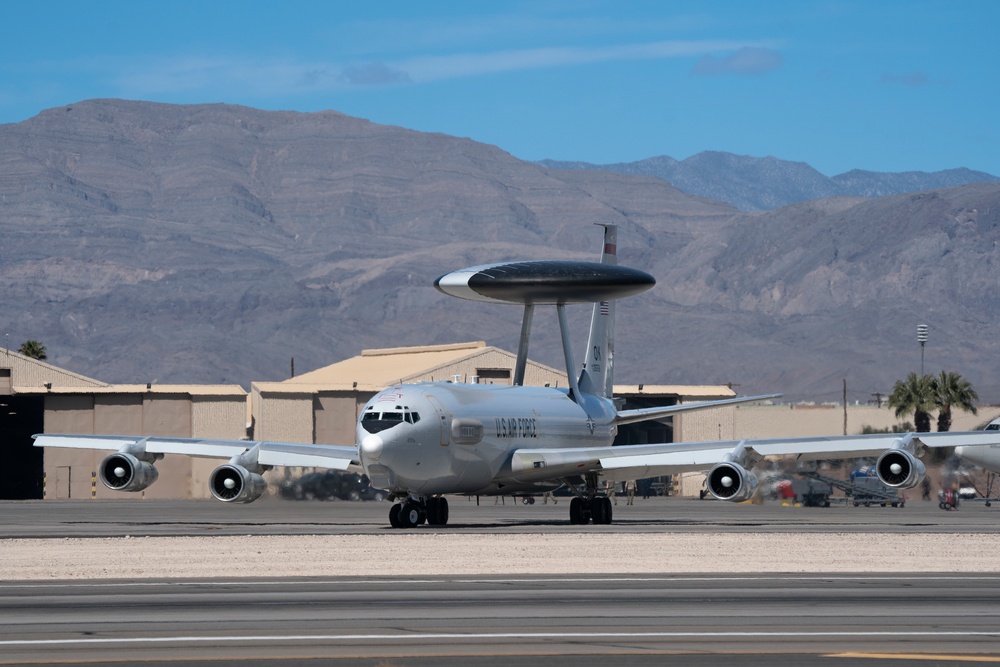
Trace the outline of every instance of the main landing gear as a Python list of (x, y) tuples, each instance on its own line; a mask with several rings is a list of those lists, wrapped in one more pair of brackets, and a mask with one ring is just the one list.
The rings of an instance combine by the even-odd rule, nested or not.
[[(570, 523), (576, 525), (584, 525), (592, 522), (596, 524), (612, 524), (612, 502), (610, 497), (597, 495), (598, 477), (595, 473), (588, 473), (585, 477), (585, 491), (571, 500), (570, 507)], [(579, 486), (570, 479), (565, 481), (580, 494)]]
[(393, 528), (412, 528), (425, 523), (429, 525), (446, 525), (449, 517), (448, 501), (443, 497), (430, 497), (428, 498), (409, 498), (402, 502), (394, 504), (390, 510), (389, 517), (390, 523)]
[(570, 504), (570, 523), (578, 525), (587, 524), (591, 521), (595, 524), (612, 524), (612, 504), (611, 499), (605, 496), (596, 496), (591, 498), (574, 497)]

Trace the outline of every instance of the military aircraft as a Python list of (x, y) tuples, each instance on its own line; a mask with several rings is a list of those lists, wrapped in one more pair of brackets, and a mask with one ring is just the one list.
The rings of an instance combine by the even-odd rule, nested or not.
[[(1000, 432), (981, 432), (798, 438), (612, 446), (620, 425), (687, 412), (776, 398), (778, 394), (629, 410), (613, 397), (615, 300), (640, 293), (656, 284), (648, 273), (617, 265), (617, 227), (604, 224), (604, 242), (600, 262), (548, 261), (505, 262), (472, 267), (443, 275), (434, 282), (439, 291), (462, 298), (524, 307), (512, 386), (437, 382), (395, 385), (380, 392), (364, 406), (356, 426), (356, 446), (163, 438), (159, 437), (43, 434), (34, 436), (36, 446), (112, 450), (99, 467), (99, 477), (108, 488), (140, 492), (158, 479), (155, 462), (168, 453), (229, 459), (209, 476), (211, 495), (224, 502), (251, 502), (262, 496), (267, 486), (262, 474), (273, 466), (303, 466), (336, 469), (361, 466), (374, 487), (387, 490), (394, 503), (388, 516), (392, 527), (411, 528), (421, 524), (446, 525), (450, 516), (446, 494), (492, 495), (541, 493), (567, 484), (575, 492), (568, 513), (571, 524), (607, 524), (612, 522), (612, 503), (602, 492), (602, 482), (634, 479), (706, 469), (708, 493), (721, 500), (742, 501), (754, 496), (758, 483), (751, 469), (765, 456), (793, 456), (814, 459), (878, 456), (876, 468), (882, 481), (892, 487), (911, 488), (921, 482), (925, 469), (918, 457), (921, 447), (1000, 444)], [(523, 386), (534, 308), (548, 305), (556, 308), (568, 378), (567, 388)], [(576, 366), (565, 306), (593, 302), (589, 336), (581, 368)]]
[[(955, 448), (955, 453), (961, 459), (965, 461), (979, 466), (992, 473), (996, 473), (1000, 474), (1000, 445), (984, 446), (971, 446), (961, 445)], [(985, 428), (985, 431), (997, 433), (1000, 433), (1000, 418), (992, 420)]]

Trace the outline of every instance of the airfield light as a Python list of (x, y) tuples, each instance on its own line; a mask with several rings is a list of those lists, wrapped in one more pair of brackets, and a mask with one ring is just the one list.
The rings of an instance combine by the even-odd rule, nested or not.
[(917, 339), (921, 347), (921, 376), (924, 376), (924, 351), (925, 345), (928, 339), (929, 326), (925, 324), (919, 324), (917, 328)]

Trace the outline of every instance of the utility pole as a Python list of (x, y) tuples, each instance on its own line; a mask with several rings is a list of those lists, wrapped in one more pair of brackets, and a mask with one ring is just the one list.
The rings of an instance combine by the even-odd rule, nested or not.
[(921, 347), (921, 378), (924, 374), (924, 351), (925, 345), (928, 339), (929, 326), (925, 324), (919, 324), (917, 328), (917, 339)]
[(843, 380), (843, 435), (847, 436), (848, 426), (847, 396), (847, 390), (846, 377)]

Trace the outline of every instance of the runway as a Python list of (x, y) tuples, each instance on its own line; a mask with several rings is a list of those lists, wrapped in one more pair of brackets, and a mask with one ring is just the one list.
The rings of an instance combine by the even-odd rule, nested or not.
[[(620, 505), (611, 526), (570, 526), (563, 507), (452, 500), (452, 526), (398, 531), (385, 526), (386, 503), (297, 503), (272, 500), (238, 507), (203, 501), (97, 501), (0, 503), (0, 567), (20, 568), (14, 545), (29, 542), (44, 551), (68, 548), (83, 562), (89, 558), (78, 546), (99, 544), (127, 552), (119, 566), (107, 561), (81, 579), (16, 581), (16, 570), (0, 577), (0, 664), (296, 664), (402, 667), (440, 665), (664, 665), (716, 665), (722, 660), (742, 665), (860, 664), (913, 665), (1000, 662), (1000, 566), (977, 571), (896, 571), (906, 549), (926, 538), (947, 545), (971, 539), (995, 555), (1000, 509), (969, 503), (956, 512), (943, 512), (932, 503), (912, 503), (903, 508), (807, 508), (743, 505), (667, 498)], [(134, 544), (161, 545), (193, 540), (211, 550), (194, 557), (223, 563), (214, 576), (161, 578), (131, 549)], [(794, 572), (780, 569), (797, 560), (794, 551), (820, 543), (865, 553), (854, 572)], [(288, 549), (274, 554), (258, 546), (274, 540), (376, 545), (381, 559), (356, 555), (337, 562), (335, 553)], [(518, 571), (563, 543), (571, 548), (554, 556), (561, 569), (542, 575)], [(309, 576), (283, 576), (282, 561), (307, 560)], [(667, 554), (674, 543), (686, 543), (682, 562)], [(472, 541), (485, 545), (476, 551), (448, 547)], [(964, 558), (962, 549), (951, 549), (943, 562)], [(486, 574), (465, 574), (470, 559)], [(632, 565), (653, 562), (641, 573)], [(845, 557), (828, 548), (829, 559)]]
[[(670, 533), (825, 533), (845, 531), (869, 533), (957, 533), (1000, 534), (1000, 503), (985, 507), (983, 502), (963, 501), (958, 511), (941, 511), (935, 502), (911, 501), (901, 508), (836, 504), (828, 508), (784, 506), (774, 501), (758, 505), (672, 497), (637, 498), (630, 507), (622, 496), (614, 507), (614, 522), (609, 525), (571, 526), (568, 521), (568, 500), (528, 505), (514, 499), (450, 497), (451, 517), (446, 527), (419, 526), (415, 533), (439, 532), (447, 534), (528, 534), (584, 532), (588, 534)], [(267, 497), (250, 504), (227, 504), (212, 500), (141, 500), (135, 497), (119, 500), (27, 501), (0, 501), (0, 538), (163, 536), (325, 535), (397, 534), (388, 524), (389, 502), (288, 501)]]
[(663, 664), (666, 655), (679, 664), (717, 664), (722, 659), (739, 664), (795, 665), (813, 662), (849, 664), (924, 664), (931, 655), (939, 665), (1000, 658), (1000, 576), (900, 574), (890, 578), (882, 576), (598, 576), (462, 578), (428, 577), (291, 580), (236, 576), (225, 581), (119, 582), (4, 584), (0, 587), (0, 664), (160, 663), (193, 665), (265, 661), (290, 664), (415, 665), (508, 664), (514, 659), (519, 665), (605, 665), (619, 659), (630, 665)]

